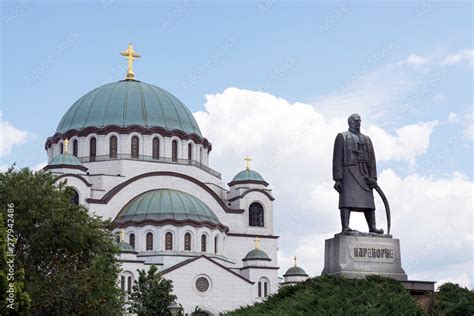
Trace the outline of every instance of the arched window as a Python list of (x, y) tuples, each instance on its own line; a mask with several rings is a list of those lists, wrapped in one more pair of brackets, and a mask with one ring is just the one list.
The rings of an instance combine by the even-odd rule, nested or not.
[(94, 137), (93, 136), (90, 140), (89, 157), (91, 162), (95, 161), (96, 159), (96, 138)]
[(129, 243), (135, 250), (135, 236), (132, 232), (129, 237)]
[(204, 161), (203, 149), (204, 148), (200, 147), (199, 156), (200, 161), (198, 161), (202, 164), (204, 163), (203, 159)]
[(66, 188), (66, 190), (70, 195), (70, 202), (74, 204), (79, 205), (79, 194), (76, 189), (73, 189), (75, 188), (69, 186), (69, 187)]
[(167, 232), (165, 235), (165, 250), (173, 250), (173, 236), (171, 232)]
[(192, 160), (192, 145), (190, 142), (188, 145), (188, 160)]
[(146, 250), (148, 251), (152, 251), (153, 249), (153, 235), (150, 231), (148, 234), (147, 232), (146, 239)]
[(117, 137), (115, 136), (111, 136), (109, 140), (109, 157), (112, 158), (117, 158)]
[(115, 236), (115, 240), (118, 245), (121, 241), (121, 238), (120, 233), (116, 233)]
[(63, 154), (64, 152), (64, 144), (62, 143), (60, 143), (60, 154)]
[(266, 282), (263, 282), (264, 290), (264, 297), (267, 297), (268, 295), (268, 282), (264, 281)]
[(184, 250), (187, 251), (191, 251), (191, 235), (190, 233), (186, 233), (184, 237)]
[(249, 210), (249, 226), (264, 227), (264, 213), (263, 206), (259, 203), (254, 202), (250, 205)]
[(127, 292), (130, 293), (131, 293), (132, 287), (132, 278), (130, 275), (127, 280)]
[(121, 278), (121, 290), (124, 291), (125, 291), (125, 276), (122, 275)]
[(214, 253), (217, 254), (218, 252), (218, 236), (215, 236), (214, 241)]
[(172, 143), (172, 160), (173, 162), (177, 162), (178, 158), (178, 144), (176, 140), (173, 140)]
[(159, 139), (158, 137), (154, 137), (152, 143), (152, 159), (156, 159), (158, 160), (160, 156), (159, 147)]
[(207, 239), (206, 235), (203, 234), (201, 237), (201, 252), (206, 252), (207, 248), (206, 245), (207, 247), (206, 243), (207, 245)]
[(260, 280), (258, 283), (258, 297), (262, 297), (262, 283)]
[(133, 136), (131, 140), (131, 158), (139, 158), (139, 140), (137, 136)]
[(77, 157), (78, 155), (78, 140), (75, 139), (73, 142), (73, 155)]

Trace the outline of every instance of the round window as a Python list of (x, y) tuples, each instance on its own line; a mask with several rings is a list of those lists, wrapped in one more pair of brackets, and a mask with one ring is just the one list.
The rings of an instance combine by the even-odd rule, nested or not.
[(203, 277), (199, 277), (196, 281), (196, 289), (200, 292), (206, 292), (209, 288), (209, 282), (207, 278)]

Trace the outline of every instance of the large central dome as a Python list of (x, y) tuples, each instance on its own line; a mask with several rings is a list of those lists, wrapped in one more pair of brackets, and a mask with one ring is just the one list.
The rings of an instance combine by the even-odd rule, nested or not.
[(192, 114), (183, 103), (167, 91), (153, 85), (134, 80), (125, 80), (101, 86), (89, 92), (83, 96), (72, 105), (63, 117), (58, 126), (56, 132), (62, 134), (70, 130), (79, 130), (89, 127), (103, 128), (109, 126), (129, 127), (138, 125), (145, 128), (160, 127), (170, 131), (179, 130), (187, 134), (195, 134), (202, 137), (199, 127)]

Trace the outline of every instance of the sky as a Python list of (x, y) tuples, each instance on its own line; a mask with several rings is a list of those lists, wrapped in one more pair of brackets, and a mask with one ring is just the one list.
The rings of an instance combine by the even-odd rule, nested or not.
[[(78, 98), (99, 85), (124, 79), (127, 61), (119, 54), (131, 42), (142, 57), (133, 64), (137, 79), (165, 88), (183, 101), (194, 114), (204, 135), (212, 142), (211, 167), (221, 172), (225, 184), (244, 167), (243, 157), (252, 156), (252, 168), (260, 172), (269, 183), (276, 198), (274, 205), (275, 230), (279, 237), (279, 263), (281, 275), (292, 265), (292, 257), (296, 254), (302, 267), (311, 275), (320, 275), (324, 257), (324, 241), (340, 229), (336, 193), (332, 188), (331, 170), (332, 146), (337, 133), (347, 128), (346, 117), (355, 111), (361, 114), (363, 132), (372, 138), (378, 160), (379, 183), (391, 202), (393, 235), (401, 240), (402, 263), (410, 279), (458, 282), (469, 287), (474, 286), (473, 233), (473, 72), (474, 62), (473, 37), (473, 4), (469, 1), (303, 1), (125, 1), (1, 1), (1, 119), (0, 168), (4, 170), (14, 163), (19, 167), (40, 168), (46, 164), (45, 140), (54, 134), (61, 117)], [(356, 213), (352, 218), (352, 227), (365, 231), (365, 220)], [(382, 202), (376, 198), (379, 227), (385, 225)]]

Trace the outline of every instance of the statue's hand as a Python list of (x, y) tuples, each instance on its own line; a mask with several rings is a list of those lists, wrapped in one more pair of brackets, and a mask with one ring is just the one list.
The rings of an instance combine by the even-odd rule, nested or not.
[(342, 189), (342, 185), (340, 181), (336, 181), (334, 185), (334, 189), (339, 193), (341, 193)]
[(375, 178), (367, 177), (366, 180), (366, 182), (369, 188), (374, 189), (377, 184), (377, 180)]

